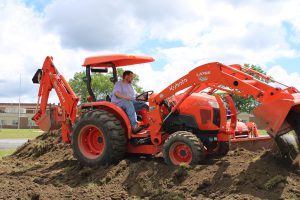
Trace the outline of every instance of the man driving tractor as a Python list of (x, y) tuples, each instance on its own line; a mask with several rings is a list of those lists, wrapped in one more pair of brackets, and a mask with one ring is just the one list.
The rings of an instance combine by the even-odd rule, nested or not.
[(124, 71), (123, 75), (123, 79), (117, 82), (114, 87), (112, 94), (111, 102), (115, 103), (123, 109), (124, 109), (128, 116), (129, 117), (132, 128), (133, 133), (137, 133), (142, 130), (145, 126), (139, 126), (137, 122), (137, 118), (136, 111), (140, 111), (142, 109), (148, 109), (148, 105), (145, 103), (141, 101), (137, 101), (136, 98), (136, 92), (133, 87), (131, 83), (132, 83), (134, 76), (133, 72), (131, 71)]

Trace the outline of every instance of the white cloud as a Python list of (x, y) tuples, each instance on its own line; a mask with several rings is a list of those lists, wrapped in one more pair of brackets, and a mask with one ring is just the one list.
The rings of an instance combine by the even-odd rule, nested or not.
[(130, 14), (130, 4), (126, 7), (126, 2), (118, 0), (112, 1), (102, 1), (88, 0), (82, 1), (67, 0), (63, 1), (55, 1), (46, 8), (45, 13), (46, 22), (44, 27), (52, 30), (59, 35), (63, 45), (69, 48), (82, 48), (90, 50), (96, 50), (111, 49), (123, 47), (133, 46), (138, 42), (141, 35), (141, 28), (137, 22), (137, 19)]
[[(20, 95), (22, 101), (36, 102), (38, 86), (37, 85), (33, 86), (31, 79), (37, 69), (42, 67), (45, 57), (49, 55), (54, 56), (54, 60), (58, 67), (60, 72), (66, 76), (66, 78), (70, 78), (74, 73), (80, 69), (80, 65), (83, 61), (84, 57), (89, 54), (84, 51), (72, 50), (66, 50), (61, 47), (58, 36), (50, 33), (43, 28), (43, 20), (40, 15), (35, 12), (32, 8), (29, 8), (19, 1), (14, 0), (10, 1), (5, 1), (0, 4), (1, 8), (0, 17), (0, 65), (1, 69), (0, 78), (0, 101), (18, 102), (18, 98)], [(21, 88), (19, 87), (20, 77), (21, 74)], [(79, 63), (75, 68), (74, 63)], [(56, 99), (55, 96), (52, 100)]]
[[(278, 66), (274, 66), (267, 71), (267, 74), (272, 77), (273, 77), (273, 79), (288, 86), (292, 86), (298, 89), (299, 91), (300, 87), (300, 76), (298, 72), (288, 73), (282, 66), (276, 65)], [(279, 84), (278, 86), (280, 86)]]
[[(134, 53), (143, 54), (147, 51), (153, 52), (153, 56), (158, 60), (163, 59), (167, 64), (154, 69), (151, 64), (146, 64), (142, 67), (132, 68), (140, 76), (141, 84), (145, 89), (152, 89), (159, 91), (185, 74), (193, 68), (206, 62), (217, 61), (227, 64), (236, 63), (245, 63), (258, 64), (262, 66), (279, 58), (291, 58), (300, 57), (299, 49), (292, 48), (288, 40), (288, 35), (297, 43), (297, 38), (300, 34), (300, 5), (299, 1), (239, 1), (233, 0), (229, 1), (169, 0), (162, 1), (156, 0), (132, 1), (118, 0), (114, 1), (94, 0), (81, 1), (69, 0), (62, 1), (54, 0), (42, 11), (37, 12), (32, 8), (25, 5), (22, 0), (2, 0), (0, 4), (0, 65), (1, 69), (0, 78), (0, 101), (10, 101), (17, 102), (18, 96), (24, 101), (36, 102), (37, 86), (32, 85), (31, 78), (37, 68), (41, 66), (46, 55), (52, 55), (57, 68), (68, 80), (74, 73), (83, 69), (81, 65), (85, 57), (93, 55), (109, 53)], [(291, 73), (282, 68), (274, 67), (268, 72), (275, 75), (280, 71), (285, 77), (273, 76), (279, 80), (294, 85), (299, 83), (299, 76), (297, 72)], [(156, 41), (178, 42), (177, 47), (156, 47), (150, 51), (148, 47), (139, 45), (150, 39)], [(289, 33), (282, 24), (286, 22), (290, 24), (293, 32)], [(19, 95), (19, 76), (20, 72), (22, 76), (22, 91)]]

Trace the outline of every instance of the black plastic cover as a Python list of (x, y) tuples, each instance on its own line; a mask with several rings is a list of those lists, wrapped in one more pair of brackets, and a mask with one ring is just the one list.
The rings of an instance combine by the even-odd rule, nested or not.
[(38, 69), (32, 79), (32, 82), (35, 84), (39, 84), (40, 82), (40, 80), (42, 76), (42, 69)]

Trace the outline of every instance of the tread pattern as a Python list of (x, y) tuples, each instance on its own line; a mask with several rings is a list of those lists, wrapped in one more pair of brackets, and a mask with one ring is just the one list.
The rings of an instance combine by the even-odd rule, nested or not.
[[(121, 124), (120, 120), (119, 120), (112, 114), (107, 111), (103, 110), (94, 110), (89, 112), (85, 113), (80, 117), (79, 117), (77, 122), (73, 130), (72, 135), (72, 140), (71, 144), (73, 151), (74, 156), (77, 160), (83, 164), (90, 166), (95, 166), (95, 165), (111, 163), (118, 161), (123, 158), (126, 152), (127, 144), (127, 140), (124, 129)], [(92, 124), (96, 126), (101, 129), (106, 141), (106, 148), (99, 158), (91, 160), (85, 157), (81, 152), (78, 145), (78, 138), (81, 128), (88, 124)]]
[(226, 156), (230, 149), (230, 142), (219, 142), (219, 146), (218, 153), (219, 156)]
[(169, 137), (165, 142), (163, 146), (163, 156), (166, 163), (170, 165), (174, 165), (170, 159), (169, 154), (170, 147), (171, 147), (173, 143), (178, 142), (183, 142), (189, 146), (191, 148), (192, 152), (192, 160), (190, 164), (197, 164), (201, 161), (205, 159), (205, 149), (202, 143), (197, 137), (197, 136), (190, 132), (184, 131), (177, 131), (169, 136)]
[(294, 134), (287, 133), (280, 136), (275, 137), (275, 140), (278, 147), (281, 153), (283, 160), (288, 164), (293, 164), (299, 155), (300, 153), (300, 122), (299, 113), (293, 110), (291, 110), (288, 115), (286, 119), (288, 123), (289, 123), (293, 130)]

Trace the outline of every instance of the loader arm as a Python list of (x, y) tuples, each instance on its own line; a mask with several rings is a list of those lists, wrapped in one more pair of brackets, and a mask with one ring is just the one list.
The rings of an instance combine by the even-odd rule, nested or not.
[[(39, 127), (44, 131), (50, 130), (55, 122), (60, 122), (62, 126), (62, 135), (63, 141), (69, 143), (70, 141), (69, 135), (71, 126), (75, 123), (76, 117), (76, 107), (79, 99), (73, 91), (63, 76), (59, 74), (59, 73), (53, 63), (53, 58), (48, 56), (45, 60), (41, 71), (39, 69), (33, 78), (33, 82), (40, 84), (38, 95), (37, 110), (35, 114), (32, 118)], [(47, 107), (49, 95), (53, 87), (58, 97), (60, 102), (60, 106), (54, 107), (54, 110), (50, 110), (50, 113), (47, 113)]]
[[(167, 87), (161, 92), (155, 95), (152, 95), (149, 99), (149, 104), (150, 108), (149, 117), (151, 125), (151, 133), (158, 133), (161, 127), (163, 120), (160, 114), (160, 110), (159, 106), (162, 101), (182, 90), (189, 88), (179, 103), (180, 103), (192, 93), (195, 92), (199, 92), (204, 89), (209, 88), (221, 90), (247, 98), (251, 96), (253, 97), (262, 104), (255, 114), (266, 124), (268, 132), (275, 135), (279, 132), (284, 121), (293, 104), (297, 90), (289, 88), (286, 89), (276, 88), (269, 85), (256, 79), (252, 76), (243, 72), (242, 69), (249, 70), (239, 65), (229, 65), (229, 66), (216, 62), (200, 65)], [(272, 106), (279, 106), (279, 104), (284, 107), (277, 113)], [(153, 140), (155, 142), (160, 143), (161, 139), (159, 134), (157, 134)], [(254, 73), (263, 79), (271, 80), (271, 78), (263, 75)], [(275, 117), (270, 116), (274, 111)]]

